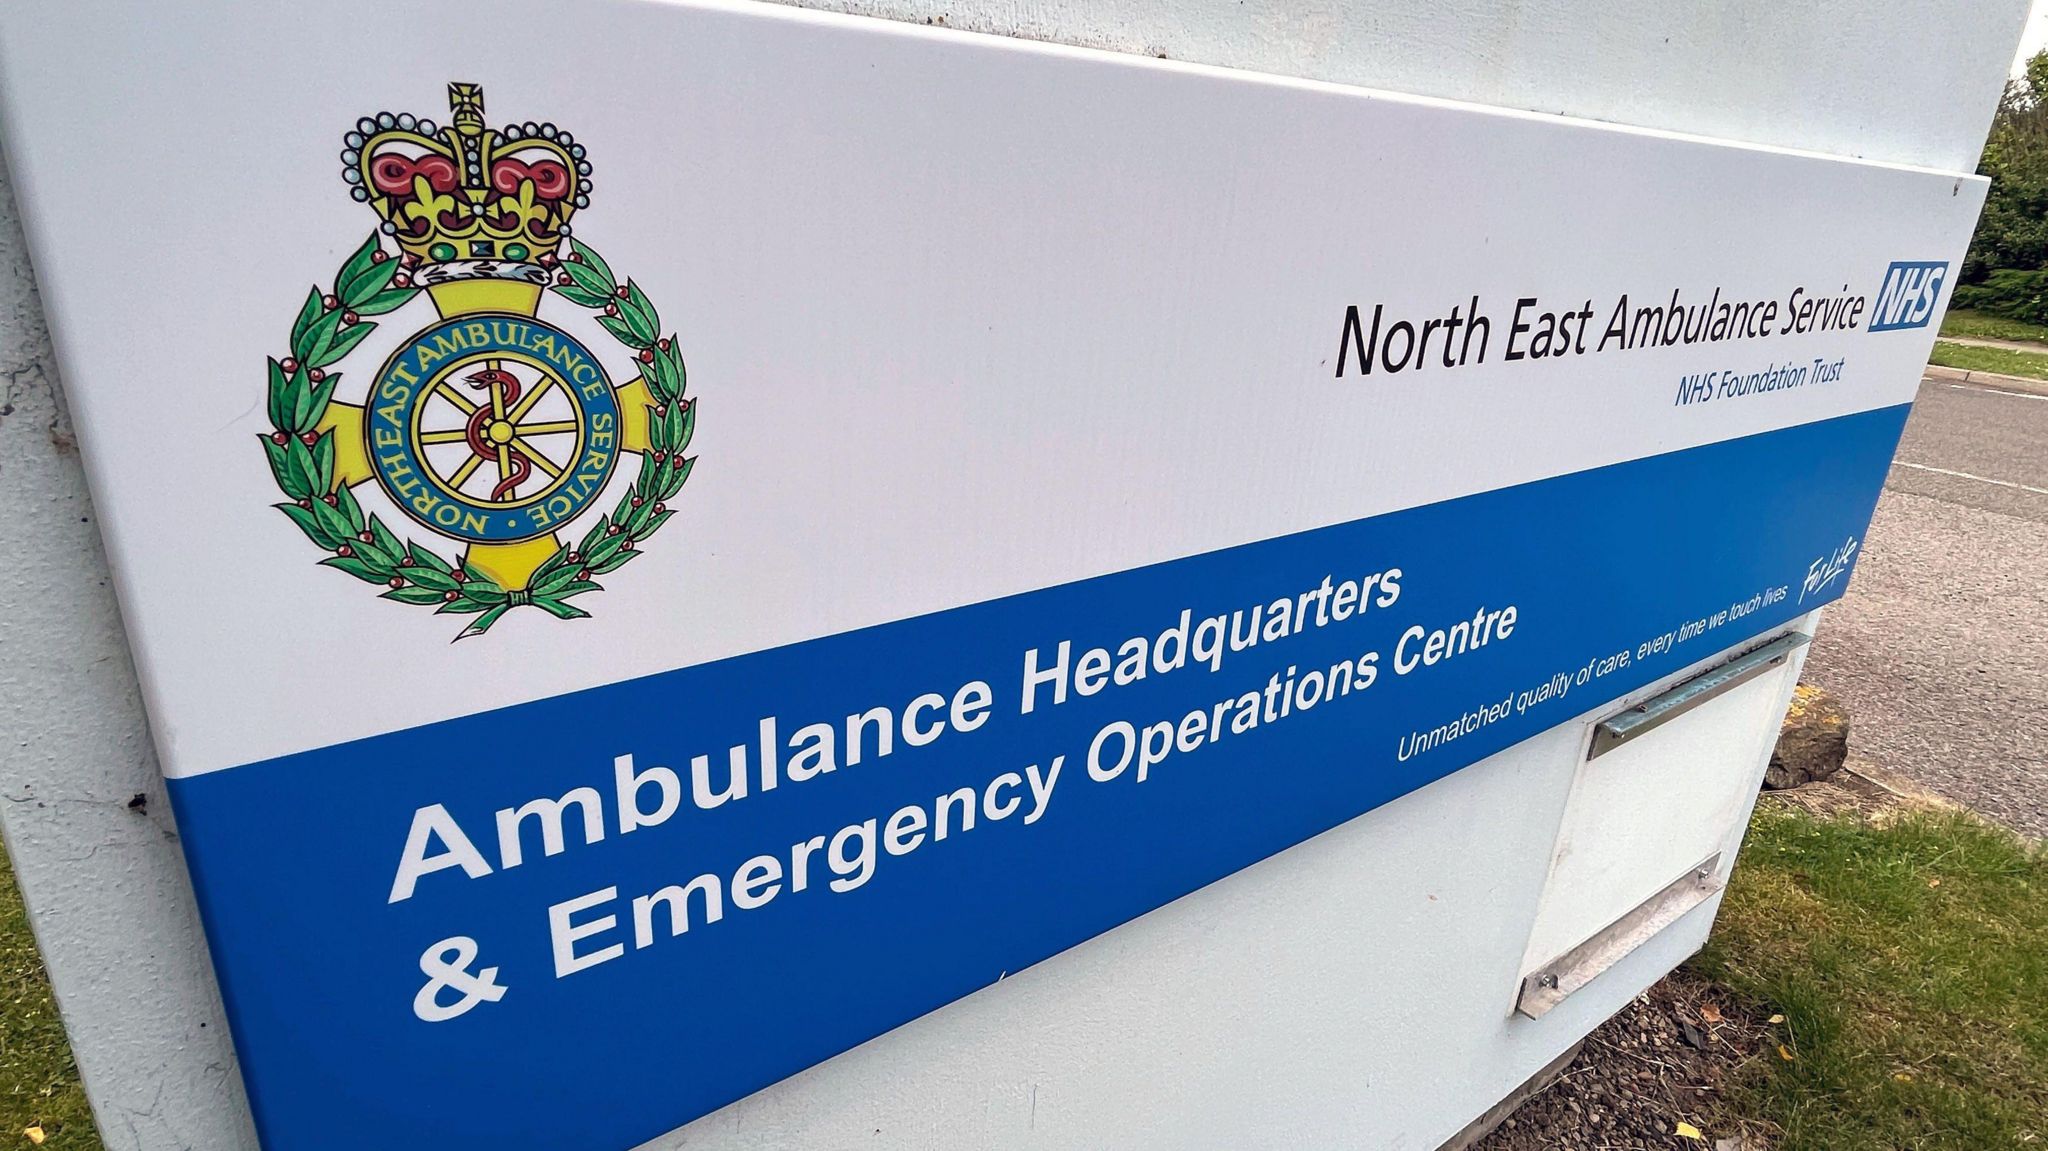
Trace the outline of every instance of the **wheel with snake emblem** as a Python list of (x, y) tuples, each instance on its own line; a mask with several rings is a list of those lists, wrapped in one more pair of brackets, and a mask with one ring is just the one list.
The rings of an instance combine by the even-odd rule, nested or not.
[[(366, 448), (388, 495), (422, 525), (480, 543), (504, 544), (548, 534), (557, 522), (574, 517), (607, 482), (617, 450), (618, 409), (613, 390), (596, 359), (568, 334), (528, 317), (471, 315), (411, 342), (379, 374), (379, 381), (407, 384), (402, 420), (372, 418), (365, 424)], [(402, 437), (390, 434), (394, 424), (405, 427)]]

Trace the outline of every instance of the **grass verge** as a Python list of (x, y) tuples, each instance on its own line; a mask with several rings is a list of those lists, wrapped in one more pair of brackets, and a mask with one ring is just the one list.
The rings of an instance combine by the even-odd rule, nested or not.
[(1957, 337), (2040, 342), (2048, 346), (2048, 326), (2007, 319), (1976, 311), (1951, 309), (1942, 320), (1941, 335)]
[(1929, 363), (1953, 368), (2043, 379), (2048, 379), (2048, 354), (2039, 354), (1937, 341), (1930, 356)]
[(1783, 1051), (1768, 1052), (1738, 1074), (1728, 1102), (1781, 1130), (1773, 1151), (1869, 1151), (1874, 1148), (1953, 1151), (2048, 1145), (2048, 851), (1966, 814), (1918, 812), (1874, 820), (1853, 814), (1821, 816), (1760, 804), (1712, 939), (1693, 967), (1777, 1013)]
[(0, 851), (0, 1148), (34, 1147), (25, 1131), (38, 1126), (45, 1136), (41, 1151), (101, 1151), (99, 1140), (8, 858)]

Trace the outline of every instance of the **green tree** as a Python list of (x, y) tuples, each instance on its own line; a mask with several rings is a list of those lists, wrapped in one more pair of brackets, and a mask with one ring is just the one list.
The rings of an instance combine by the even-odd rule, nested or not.
[(1979, 172), (1992, 180), (1987, 202), (1963, 267), (1963, 280), (1980, 283), (1996, 269), (2016, 269), (2030, 272), (2048, 269), (2048, 49), (2029, 59), (2021, 75), (2008, 82), (1980, 161)]

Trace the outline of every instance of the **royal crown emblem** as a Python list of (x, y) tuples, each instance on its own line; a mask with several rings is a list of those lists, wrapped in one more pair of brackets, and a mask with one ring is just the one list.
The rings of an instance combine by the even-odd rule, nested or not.
[[(645, 294), (572, 233), (571, 218), (589, 205), (592, 169), (584, 146), (549, 122), (488, 128), (478, 85), (452, 83), (448, 124), (387, 112), (361, 119), (343, 138), (342, 179), (382, 222), (342, 265), (328, 290), (314, 286), (293, 323), (287, 354), (269, 359), (267, 457), (285, 501), (275, 505), (328, 555), (319, 562), (382, 588), (382, 598), (470, 617), (457, 639), (484, 633), (514, 608), (533, 607), (565, 620), (589, 615), (570, 600), (603, 589), (598, 579), (625, 565), (666, 521), (695, 461), (687, 455), (696, 416), (680, 351)], [(380, 327), (374, 319), (419, 303), (423, 295), (439, 316), (392, 347), (375, 370), (344, 389), (342, 363)], [(572, 305), (617, 343), (614, 368), (584, 339), (539, 317), (544, 299)], [(399, 518), (438, 537), (441, 551), (392, 530)]]

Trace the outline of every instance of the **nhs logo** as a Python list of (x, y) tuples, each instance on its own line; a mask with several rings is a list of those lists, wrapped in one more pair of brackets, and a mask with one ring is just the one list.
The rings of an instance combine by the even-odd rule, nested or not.
[(1902, 262), (1890, 264), (1875, 301), (1868, 330), (1872, 332), (1924, 327), (1932, 317), (1948, 268), (1947, 262)]

